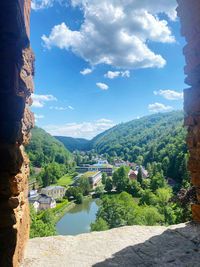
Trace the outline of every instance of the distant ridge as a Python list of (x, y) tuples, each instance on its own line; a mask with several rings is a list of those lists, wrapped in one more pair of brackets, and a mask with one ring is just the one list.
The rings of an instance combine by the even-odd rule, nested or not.
[(131, 121), (125, 123), (121, 123), (103, 132), (96, 136), (92, 140), (88, 140), (83, 138), (78, 138), (59, 136), (54, 137), (63, 143), (68, 150), (72, 152), (75, 150), (86, 151), (94, 149), (99, 153), (112, 153), (114, 150), (117, 154), (119, 156), (117, 151), (121, 150), (123, 146), (123, 148), (128, 148), (129, 150), (134, 146), (144, 146), (144, 144), (153, 144), (158, 139), (166, 138), (166, 135), (175, 133), (177, 129), (182, 130), (186, 132), (186, 130), (182, 129), (184, 115), (183, 111), (173, 111), (171, 112), (161, 113), (145, 116), (139, 119), (135, 119)]
[(83, 138), (63, 137), (65, 136), (54, 136), (56, 139), (63, 143), (66, 148), (71, 152), (73, 152), (75, 150), (85, 151), (90, 150), (91, 141)]

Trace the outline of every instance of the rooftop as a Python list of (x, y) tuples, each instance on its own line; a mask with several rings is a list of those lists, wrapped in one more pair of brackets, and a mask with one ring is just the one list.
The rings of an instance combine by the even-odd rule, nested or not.
[(98, 171), (89, 171), (83, 174), (83, 175), (87, 177), (92, 177), (98, 174), (99, 173), (101, 172)]
[(44, 188), (41, 189), (50, 190), (61, 189), (65, 188), (62, 186), (48, 186)]

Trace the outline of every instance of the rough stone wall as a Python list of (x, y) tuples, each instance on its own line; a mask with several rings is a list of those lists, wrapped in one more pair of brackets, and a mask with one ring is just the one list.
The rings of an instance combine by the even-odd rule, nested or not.
[(34, 88), (33, 84), (34, 68), (34, 55), (29, 43), (29, 24), (31, 0), (1, 0), (0, 3), (0, 266), (4, 267), (11, 266), (18, 266), (23, 256), (24, 250), (29, 234), (29, 206), (27, 197), (28, 193), (28, 178), (29, 174), (28, 159), (24, 151), (23, 146), (28, 144), (30, 137), (30, 130), (33, 126), (34, 122), (33, 115), (29, 108), (31, 101), (30, 97)]
[(184, 72), (187, 76), (184, 82), (190, 86), (190, 87), (184, 90), (184, 102), (185, 120), (184, 122), (185, 126), (188, 126), (188, 132), (187, 143), (190, 152), (190, 156), (188, 164), (188, 168), (191, 173), (191, 183), (195, 186), (198, 203), (192, 204), (192, 212), (194, 220), (200, 222), (200, 15), (200, 0), (177, 0), (178, 4), (177, 13), (180, 18), (181, 22), (181, 33), (185, 38), (187, 42), (186, 46), (183, 49), (183, 53), (185, 57), (186, 63), (184, 70)]

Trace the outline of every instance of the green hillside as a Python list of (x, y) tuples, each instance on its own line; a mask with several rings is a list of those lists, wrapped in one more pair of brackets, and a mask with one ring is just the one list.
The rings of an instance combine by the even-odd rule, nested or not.
[(76, 150), (85, 151), (90, 149), (90, 141), (86, 139), (82, 138), (76, 138), (60, 136), (54, 136), (56, 139), (63, 143), (66, 148), (71, 152), (75, 151)]
[(56, 162), (62, 164), (68, 164), (70, 161), (70, 153), (62, 143), (42, 129), (37, 127), (35, 127), (31, 130), (32, 136), (30, 143), (26, 148), (26, 151), (33, 166), (36, 167), (41, 167), (45, 164), (50, 164), (48, 163)]
[(188, 150), (186, 144), (186, 130), (183, 126), (183, 119), (184, 115), (182, 111), (175, 111), (173, 112), (156, 114), (144, 117), (143, 118), (120, 124), (95, 137), (92, 141), (92, 148), (96, 150), (100, 154), (106, 154), (112, 158), (117, 157), (147, 166), (148, 163), (156, 162), (160, 164), (166, 176), (173, 178), (178, 181), (182, 180), (182, 176), (185, 171), (187, 159), (188, 159)]
[[(100, 134), (90, 141), (84, 143), (85, 147), (81, 143), (80, 148), (74, 138), (67, 140), (72, 140), (72, 144), (76, 143), (76, 149), (81, 150), (90, 150), (92, 149), (99, 154), (104, 154), (107, 159), (112, 163), (112, 160), (117, 157), (126, 160), (147, 166), (148, 163), (152, 164), (154, 162), (159, 163), (161, 169), (163, 169), (165, 176), (173, 178), (179, 182), (183, 179), (183, 174), (185, 172), (188, 156), (188, 152), (185, 140), (186, 140), (186, 128), (183, 128), (183, 121), (184, 113), (181, 111), (174, 111), (172, 112), (155, 114), (151, 115), (125, 123), (122, 123)], [(67, 142), (63, 143), (67, 146)], [(61, 142), (62, 138), (60, 138)]]

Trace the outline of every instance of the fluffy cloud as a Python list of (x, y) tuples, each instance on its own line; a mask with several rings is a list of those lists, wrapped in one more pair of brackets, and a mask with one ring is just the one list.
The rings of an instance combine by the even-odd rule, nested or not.
[(92, 69), (87, 68), (82, 71), (79, 72), (83, 75), (86, 75), (92, 72)]
[(177, 5), (175, 0), (165, 1), (167, 0), (114, 0), (71, 0), (72, 7), (78, 7), (83, 11), (84, 21), (81, 26), (79, 31), (73, 31), (64, 23), (53, 27), (49, 36), (43, 35), (42, 38), (45, 46), (49, 49), (54, 46), (67, 50), (71, 49), (74, 53), (93, 65), (104, 63), (117, 68), (126, 68), (131, 69), (155, 67), (162, 68), (166, 62), (162, 56), (152, 51), (148, 46), (148, 41), (166, 43), (173, 43), (175, 40), (168, 25), (168, 20), (160, 19), (158, 14), (165, 13), (173, 21), (176, 17), (175, 9)]
[(103, 76), (110, 79), (114, 79), (114, 78), (119, 76), (120, 74), (120, 72), (119, 71), (111, 72), (113, 71), (109, 71)]
[(155, 103), (153, 104), (149, 104), (148, 108), (150, 112), (154, 112), (155, 113), (165, 111), (167, 111), (173, 108), (170, 106), (165, 106), (164, 104), (160, 103)]
[(157, 95), (163, 96), (165, 99), (172, 100), (176, 100), (183, 99), (183, 92), (178, 92), (170, 90), (161, 90), (157, 91), (154, 91), (154, 94)]
[(119, 76), (120, 75), (123, 77), (130, 77), (130, 71), (126, 70), (127, 71), (120, 71), (122, 72), (118, 71), (114, 71), (116, 72), (110, 71), (109, 71), (105, 74), (104, 75), (105, 78), (113, 79)]
[(92, 122), (74, 123), (69, 123), (62, 125), (49, 125), (44, 127), (44, 129), (48, 132), (53, 135), (64, 136), (70, 136), (76, 138), (82, 138), (91, 139), (98, 134), (114, 126), (115, 125), (111, 120), (107, 120), (104, 119)]
[(130, 75), (130, 71), (126, 70), (126, 71), (121, 72), (122, 77), (128, 77), (129, 79)]
[(42, 108), (45, 104), (45, 102), (52, 101), (57, 101), (56, 97), (55, 97), (52, 95), (42, 95), (32, 94), (32, 96), (33, 102), (32, 107)]
[(53, 109), (59, 111), (64, 111), (69, 109), (74, 110), (74, 108), (73, 107), (69, 105), (70, 106), (65, 107), (51, 106), (50, 109), (52, 110)]
[(70, 105), (67, 107), (72, 110), (75, 110), (73, 109), (75, 108)]
[(32, 0), (31, 4), (31, 8), (34, 10), (37, 10), (47, 8), (52, 6), (54, 2), (54, 0)]
[(109, 88), (109, 86), (103, 83), (99, 82), (95, 84), (101, 89), (104, 90), (108, 90)]

